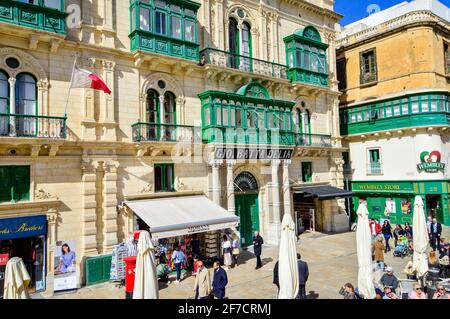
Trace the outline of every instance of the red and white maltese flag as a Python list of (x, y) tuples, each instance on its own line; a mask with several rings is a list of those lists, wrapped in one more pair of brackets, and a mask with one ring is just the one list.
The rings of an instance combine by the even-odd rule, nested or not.
[(91, 88), (95, 90), (99, 90), (103, 91), (108, 94), (111, 94), (111, 91), (99, 76), (96, 74), (86, 70), (78, 68), (76, 65), (73, 70), (71, 85), (71, 88)]

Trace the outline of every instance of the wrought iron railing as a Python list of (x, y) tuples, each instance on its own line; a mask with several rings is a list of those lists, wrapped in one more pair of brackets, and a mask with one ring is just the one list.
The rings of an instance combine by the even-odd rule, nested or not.
[(331, 141), (331, 136), (329, 135), (309, 134), (305, 134), (297, 133), (295, 135), (295, 140), (296, 146), (318, 147), (330, 147), (332, 146)]
[(139, 122), (132, 125), (132, 134), (133, 142), (152, 141), (175, 142), (184, 142), (201, 143), (201, 128), (192, 126), (181, 125), (165, 124), (160, 124), (143, 122)]
[(200, 64), (211, 64), (226, 68), (231, 68), (246, 72), (283, 79), (288, 79), (288, 66), (276, 63), (241, 55), (236, 54), (213, 48), (206, 48), (200, 51)]
[(367, 166), (367, 173), (370, 174), (381, 174), (383, 173), (382, 168), (382, 164), (380, 163), (369, 163)]
[(21, 137), (51, 138), (60, 139), (64, 139), (67, 137), (66, 122), (67, 117), (46, 116), (36, 115), (8, 114), (0, 113), (0, 136)]

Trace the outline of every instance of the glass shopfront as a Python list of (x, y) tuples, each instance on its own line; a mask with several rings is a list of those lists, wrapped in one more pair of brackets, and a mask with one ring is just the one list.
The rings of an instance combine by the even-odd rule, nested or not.
[(31, 293), (45, 290), (45, 271), (46, 267), (45, 263), (46, 249), (47, 220), (45, 215), (39, 215), (37, 216), (31, 216), (12, 218), (0, 218), (0, 299), (3, 295), (3, 291), (6, 265), (9, 259), (13, 257), (19, 257), (23, 260), (27, 270), (31, 278), (31, 282), (29, 286), (29, 292)]

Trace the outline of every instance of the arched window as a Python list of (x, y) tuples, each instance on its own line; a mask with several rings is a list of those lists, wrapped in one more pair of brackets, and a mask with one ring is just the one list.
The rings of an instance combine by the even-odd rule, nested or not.
[(31, 75), (26, 73), (22, 73), (17, 76), (16, 89), (16, 108), (15, 113), (17, 114), (36, 115), (37, 97), (37, 89), (36, 82), (35, 78)]
[(159, 123), (160, 119), (159, 118), (159, 98), (158, 94), (155, 90), (151, 89), (147, 91), (146, 110), (146, 122), (151, 123)]
[[(245, 21), (242, 26), (241, 35), (242, 39), (241, 42), (240, 51), (240, 55), (247, 57), (251, 57), (251, 42), (250, 27)], [(250, 70), (250, 59), (244, 58), (242, 58), (241, 67), (241, 69), (248, 71)]]
[(231, 18), (229, 20), (229, 51), (231, 54), (229, 57), (229, 63), (230, 67), (235, 68), (236, 68), (237, 58), (236, 60), (235, 54), (238, 54), (238, 46), (239, 48), (238, 39), (238, 32), (237, 23), (235, 19)]
[(166, 92), (164, 95), (164, 124), (176, 124), (176, 99), (175, 95), (171, 92)]
[(9, 112), (8, 107), (9, 109), (9, 87), (8, 78), (7, 74), (0, 70), (0, 131), (0, 135), (8, 135), (9, 131), (9, 117), (5, 115), (6, 116), (2, 116), (1, 114), (8, 114)]
[(237, 176), (234, 181), (235, 188), (235, 192), (258, 191), (258, 184), (256, 179), (250, 172), (244, 171)]
[[(15, 114), (26, 115), (37, 115), (37, 92), (36, 79), (31, 75), (26, 73), (22, 73), (17, 76), (16, 87), (16, 97)], [(33, 117), (21, 117), (19, 115), (16, 119), (16, 130), (17, 134), (24, 136), (32, 136), (37, 134), (36, 129), (37, 119)]]
[(305, 109), (302, 113), (302, 121), (303, 129), (302, 127), (303, 134), (311, 134), (310, 116), (310, 112), (309, 111)]

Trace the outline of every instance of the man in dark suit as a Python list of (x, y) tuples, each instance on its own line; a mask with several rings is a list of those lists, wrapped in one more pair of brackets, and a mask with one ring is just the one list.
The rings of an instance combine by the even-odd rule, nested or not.
[(228, 280), (226, 272), (223, 268), (220, 267), (220, 263), (219, 261), (215, 261), (213, 266), (214, 270), (214, 275), (212, 284), (212, 288), (214, 296), (217, 299), (224, 299), (225, 295), (225, 288), (228, 282)]
[(309, 272), (307, 263), (301, 260), (301, 255), (297, 253), (297, 258), (299, 277), (299, 291), (297, 296), (296, 299), (307, 299), (306, 296), (306, 290), (305, 286), (309, 276)]
[(279, 270), (278, 272), (279, 266), (279, 261), (277, 261), (274, 267), (273, 282), (277, 287), (278, 289), (278, 295), (279, 293), (280, 288), (279, 283)]
[(262, 252), (263, 238), (260, 236), (258, 231), (255, 231), (253, 239), (254, 253), (257, 259), (257, 263), (255, 269), (258, 269), (262, 267), (262, 262), (260, 257)]
[(437, 247), (438, 250), (440, 250), (440, 239), (442, 231), (442, 225), (439, 223), (438, 223), (436, 218), (433, 218), (432, 222), (430, 226), (430, 231), (431, 245), (434, 251)]

